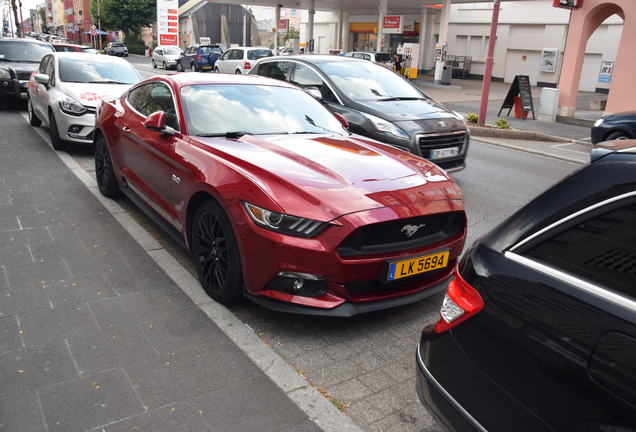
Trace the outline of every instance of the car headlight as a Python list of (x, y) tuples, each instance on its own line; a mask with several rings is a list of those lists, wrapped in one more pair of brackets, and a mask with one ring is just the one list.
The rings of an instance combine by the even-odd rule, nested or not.
[(9, 71), (7, 69), (1, 68), (0, 69), (0, 79), (11, 79), (11, 75)]
[(594, 127), (598, 127), (599, 126), (603, 123), (604, 119), (603, 118), (599, 118), (601, 119), (596, 120), (593, 125)]
[(74, 99), (68, 96), (64, 97), (66, 98), (59, 102), (61, 110), (66, 113), (73, 115), (79, 115), (83, 114), (87, 111), (86, 107), (85, 107)]
[(328, 226), (328, 223), (314, 220), (280, 213), (268, 210), (254, 205), (247, 202), (242, 202), (252, 220), (258, 225), (266, 229), (288, 235), (307, 238), (316, 236)]
[(390, 122), (375, 116), (365, 113), (360, 113), (364, 116), (369, 120), (370, 120), (376, 129), (382, 132), (388, 133), (397, 137), (404, 138), (409, 138), (409, 135), (397, 126)]

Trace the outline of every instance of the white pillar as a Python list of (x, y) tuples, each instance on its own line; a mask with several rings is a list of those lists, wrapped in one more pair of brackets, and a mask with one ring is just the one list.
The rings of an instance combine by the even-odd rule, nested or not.
[(279, 33), (278, 24), (280, 20), (281, 13), (280, 12), (281, 6), (279, 3), (275, 8), (275, 29), (274, 48), (274, 52), (276, 56), (278, 54), (279, 40)]
[[(309, 46), (314, 38), (314, 17), (316, 14), (316, 0), (311, 0), (310, 2), (309, 17), (309, 21), (307, 35), (307, 46), (305, 50), (305, 53), (309, 54)], [(314, 50), (315, 48), (315, 41), (314, 43)], [(313, 54), (313, 51), (310, 52)]]
[(434, 22), (438, 14), (432, 10), (430, 10), (427, 17), (425, 33), (425, 45), (424, 58), (423, 65), (425, 70), (429, 70), (433, 69), (435, 65), (434, 58), (435, 33), (434, 28)]
[(338, 25), (338, 30), (337, 47), (335, 48), (342, 50), (344, 49), (343, 40), (344, 18), (344, 13), (343, 8), (341, 3), (341, 6)]
[(376, 52), (383, 52), (383, 42), (384, 36), (383, 29), (384, 17), (386, 16), (388, 7), (388, 0), (381, 0), (378, 9), (379, 13), (378, 26), (377, 45)]
[(420, 46), (419, 60), (419, 64), (417, 66), (418, 70), (424, 69), (425, 62), (426, 44), (426, 34), (428, 14), (428, 7), (422, 7), (422, 12), (420, 18), (419, 38), (418, 42)]
[(248, 46), (247, 42), (246, 44), (247, 30), (247, 23), (246, 14), (247, 14), (245, 9), (243, 9), (243, 32), (242, 36), (243, 42), (243, 46)]
[[(449, 18), (450, 14), (451, 0), (443, 0), (443, 5), (441, 13), (440, 23), (439, 30), (439, 39), (438, 43), (442, 45), (447, 45), (448, 32)], [(436, 83), (439, 83), (442, 77), (442, 73), (445, 62), (437, 61), (436, 63), (434, 79)]]
[(349, 13), (345, 13), (344, 15), (344, 19), (341, 37), (342, 37), (342, 48), (344, 52), (350, 51), (349, 41), (350, 37), (349, 26)]

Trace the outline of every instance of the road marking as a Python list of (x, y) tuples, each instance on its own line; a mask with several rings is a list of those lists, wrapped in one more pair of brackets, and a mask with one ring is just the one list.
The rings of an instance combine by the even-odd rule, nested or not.
[[(67, 152), (53, 150), (49, 137), (41, 127), (32, 128), (61, 160), (76, 176), (157, 264), (173, 281), (220, 329), (224, 333), (314, 422), (326, 432), (363, 432), (350, 418), (340, 411), (305, 379), (286, 361), (272, 349), (265, 344), (252, 330), (227, 308), (213, 300), (204, 293), (199, 282), (133, 218), (116, 202), (101, 195), (96, 182)], [(28, 122), (27, 113), (21, 113), (22, 117)]]

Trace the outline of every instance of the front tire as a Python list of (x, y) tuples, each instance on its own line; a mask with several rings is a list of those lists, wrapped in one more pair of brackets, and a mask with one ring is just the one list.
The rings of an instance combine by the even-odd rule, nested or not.
[(65, 150), (67, 147), (67, 143), (61, 139), (57, 125), (54, 115), (52, 111), (50, 111), (49, 114), (50, 136), (53, 149), (58, 150)]
[(113, 198), (117, 196), (120, 192), (107, 144), (104, 136), (100, 134), (95, 141), (95, 166), (97, 183), (101, 194), (106, 197)]
[(37, 116), (34, 112), (31, 100), (29, 96), (27, 103), (27, 108), (28, 112), (29, 122), (32, 126), (36, 127), (40, 126), (42, 122)]
[(155, 70), (157, 67), (157, 66), (155, 61), (153, 58), (152, 62), (152, 66)]
[(220, 71), (218, 67), (215, 67), (214, 70), (215, 73), (220, 73)]
[(177, 62), (176, 69), (178, 72), (182, 72), (184, 71), (183, 67), (180, 62)]
[(191, 248), (193, 261), (197, 271), (201, 285), (208, 295), (214, 299), (224, 304), (234, 303), (242, 299), (243, 282), (239, 251), (230, 222), (221, 206), (213, 200), (209, 199), (201, 204), (196, 211), (191, 230)]
[(163, 65), (164, 70), (168, 70), (168, 67), (165, 61), (164, 60)]

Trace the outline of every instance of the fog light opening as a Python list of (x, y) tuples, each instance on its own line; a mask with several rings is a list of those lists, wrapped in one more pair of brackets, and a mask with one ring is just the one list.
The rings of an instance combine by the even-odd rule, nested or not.
[(280, 272), (267, 284), (267, 289), (279, 291), (299, 296), (315, 298), (322, 296), (327, 292), (326, 282), (323, 276), (314, 274), (295, 272)]

